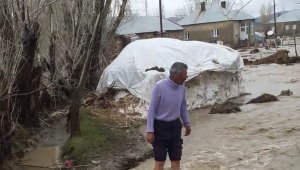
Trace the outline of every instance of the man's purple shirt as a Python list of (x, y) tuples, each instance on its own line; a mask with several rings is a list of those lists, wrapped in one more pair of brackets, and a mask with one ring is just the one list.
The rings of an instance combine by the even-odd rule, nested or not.
[(185, 95), (185, 86), (183, 85), (179, 85), (174, 82), (169, 78), (167, 78), (156, 83), (156, 84), (152, 92), (151, 100), (149, 106), (147, 118), (147, 132), (154, 132), (153, 123), (154, 125), (154, 119), (166, 121), (171, 121), (175, 120), (180, 117), (182, 121), (184, 126), (190, 126), (189, 114), (187, 110), (187, 105)]

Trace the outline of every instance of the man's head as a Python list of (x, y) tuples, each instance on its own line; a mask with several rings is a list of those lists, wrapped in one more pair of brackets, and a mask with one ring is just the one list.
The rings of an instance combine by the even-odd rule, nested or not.
[(176, 83), (177, 84), (182, 85), (187, 78), (187, 72), (188, 66), (185, 64), (181, 62), (176, 62), (171, 66), (170, 73), (170, 79)]

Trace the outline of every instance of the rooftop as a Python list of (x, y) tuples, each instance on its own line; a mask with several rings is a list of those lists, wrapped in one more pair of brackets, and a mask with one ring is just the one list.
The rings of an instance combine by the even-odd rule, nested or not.
[[(123, 21), (117, 31), (117, 34), (122, 35), (132, 34), (139, 33), (158, 32), (160, 32), (160, 18), (155, 16), (133, 16), (135, 17), (131, 17), (124, 20)], [(185, 30), (181, 26), (173, 22), (166, 19), (163, 19), (163, 30), (166, 31), (172, 31)]]
[[(300, 21), (300, 9), (296, 9), (288, 11), (287, 11), (276, 18), (276, 21), (279, 22), (287, 22)], [(274, 19), (273, 18), (270, 22), (270, 23), (274, 23)]]
[(239, 21), (246, 20), (255, 19), (254, 17), (247, 13), (240, 10), (230, 10), (223, 8), (220, 6), (216, 4), (209, 4), (211, 5), (206, 5), (206, 10), (201, 12), (199, 11), (196, 12), (179, 21), (178, 24), (181, 25), (189, 25), (198, 24), (209, 23), (227, 21)]

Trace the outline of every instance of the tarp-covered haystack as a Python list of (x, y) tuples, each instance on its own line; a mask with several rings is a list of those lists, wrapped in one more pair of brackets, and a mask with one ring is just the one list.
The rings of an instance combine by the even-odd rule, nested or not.
[[(121, 89), (140, 99), (140, 104), (135, 104), (136, 108), (128, 107), (130, 111), (145, 114), (147, 104), (150, 100), (152, 89), (157, 81), (169, 76), (169, 69), (174, 62), (182, 62), (188, 64), (188, 78), (186, 84), (187, 89), (186, 93), (189, 109), (197, 108), (225, 101), (229, 98), (238, 96), (241, 91), (241, 78), (240, 73), (244, 65), (242, 60), (238, 52), (228, 47), (224, 46), (197, 41), (183, 41), (174, 39), (162, 38), (153, 38), (155, 39), (139, 40), (128, 45), (120, 54), (104, 71), (102, 75), (97, 88), (97, 92), (104, 93), (111, 87), (117, 89)], [(117, 98), (121, 98), (127, 95), (122, 92)]]

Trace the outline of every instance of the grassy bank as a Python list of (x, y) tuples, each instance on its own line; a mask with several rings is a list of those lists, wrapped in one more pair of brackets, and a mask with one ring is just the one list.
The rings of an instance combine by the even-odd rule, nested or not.
[(127, 132), (122, 129), (114, 128), (108, 120), (102, 119), (93, 115), (90, 111), (86, 109), (82, 109), (80, 114), (81, 136), (68, 140), (62, 150), (63, 156), (67, 157), (75, 161), (75, 164), (88, 164), (92, 160), (102, 160), (109, 159), (109, 153), (113, 150), (116, 145), (122, 147), (122, 141), (127, 140)]

